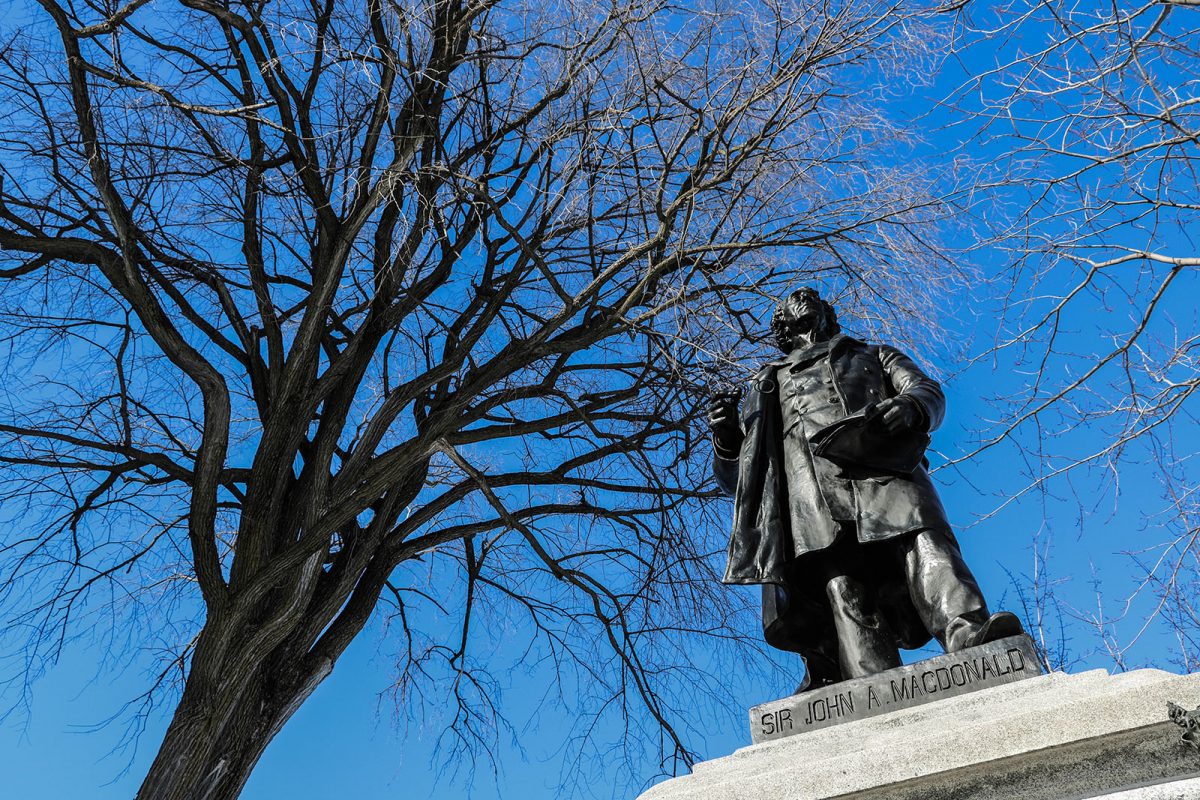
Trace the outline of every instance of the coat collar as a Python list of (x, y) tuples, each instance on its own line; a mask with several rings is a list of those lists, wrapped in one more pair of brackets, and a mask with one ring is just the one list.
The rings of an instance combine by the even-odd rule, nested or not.
[(776, 359), (765, 362), (758, 375), (762, 376), (782, 366), (802, 366), (832, 353), (846, 345), (863, 345), (859, 341), (849, 336), (839, 333), (830, 339), (823, 342), (819, 342)]

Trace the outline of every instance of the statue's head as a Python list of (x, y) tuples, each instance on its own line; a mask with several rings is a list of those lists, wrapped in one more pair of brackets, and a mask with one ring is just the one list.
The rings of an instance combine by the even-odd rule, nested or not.
[(778, 345), (783, 352), (790, 353), (798, 343), (797, 338), (802, 333), (809, 333), (815, 341), (828, 339), (841, 331), (834, 307), (821, 298), (816, 289), (805, 287), (791, 293), (782, 300), (776, 308), (771, 318), (771, 328), (776, 337)]

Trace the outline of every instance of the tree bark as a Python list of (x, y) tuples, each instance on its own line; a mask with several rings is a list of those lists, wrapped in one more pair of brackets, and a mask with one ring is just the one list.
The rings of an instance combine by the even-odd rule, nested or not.
[(253, 664), (247, 659), (238, 659), (228, 668), (243, 674), (250, 670), (254, 675), (236, 695), (226, 693), (224, 684), (207, 682), (194, 675), (189, 677), (182, 699), (174, 715), (158, 753), (137, 795), (137, 800), (236, 800), (266, 747), (286, 722), (332, 671), (333, 661), (326, 659), (303, 669), (286, 665), (287, 647), (282, 647), (262, 663)]

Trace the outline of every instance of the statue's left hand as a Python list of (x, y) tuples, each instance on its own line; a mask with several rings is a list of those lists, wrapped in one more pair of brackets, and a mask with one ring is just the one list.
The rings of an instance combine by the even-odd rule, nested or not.
[(897, 434), (906, 431), (916, 430), (920, 426), (922, 421), (920, 412), (912, 399), (901, 396), (886, 399), (866, 410), (866, 418), (868, 423), (881, 425), (888, 433)]

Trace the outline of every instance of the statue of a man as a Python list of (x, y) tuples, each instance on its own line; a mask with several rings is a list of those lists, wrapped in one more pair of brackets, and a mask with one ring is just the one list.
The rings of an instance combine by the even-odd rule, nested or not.
[[(941, 424), (946, 400), (938, 384), (897, 348), (869, 345), (842, 334), (833, 308), (813, 289), (803, 288), (784, 298), (773, 315), (772, 328), (785, 357), (766, 363), (755, 375), (738, 415), (741, 392), (715, 395), (710, 404), (708, 421), (714, 438), (714, 472), (723, 489), (736, 498), (725, 583), (763, 584), (763, 628), (768, 644), (803, 655), (807, 669), (800, 691), (900, 666), (899, 648), (916, 649), (933, 637), (949, 652), (1022, 632), (1019, 620), (1009, 612), (991, 613), (964, 560), (928, 474), (923, 455), (924, 435)], [(825, 457), (813, 441), (855, 414), (880, 455), (918, 441), (912, 471), (876, 469), (867, 457), (861, 467)]]

